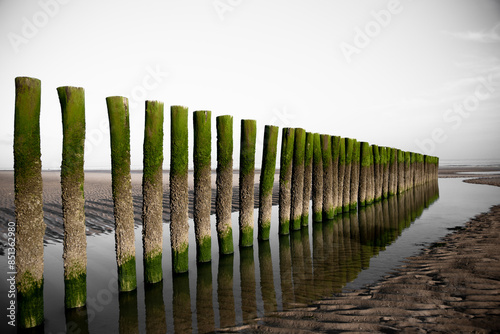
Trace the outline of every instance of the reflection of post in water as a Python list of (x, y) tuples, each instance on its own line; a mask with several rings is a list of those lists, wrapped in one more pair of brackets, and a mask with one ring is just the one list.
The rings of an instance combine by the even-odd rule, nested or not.
[(259, 263), (260, 273), (260, 278), (261, 288), (264, 305), (264, 309), (265, 313), (277, 311), (277, 304), (275, 291), (274, 287), (273, 272), (273, 267), (270, 244), (269, 241), (259, 241), (258, 248)]
[(215, 326), (213, 305), (212, 298), (212, 272), (211, 263), (203, 263), (197, 265), (197, 278), (196, 301), (196, 308), (198, 331), (203, 332), (213, 331)]
[(323, 296), (323, 291), (327, 282), (328, 281), (323, 281), (325, 273), (324, 245), (323, 234), (323, 224), (319, 223), (314, 223), (312, 227), (313, 231), (313, 270), (314, 274), (313, 278), (314, 296), (316, 300), (316, 297)]
[(86, 305), (79, 308), (71, 308), (73, 309), (65, 308), (66, 328), (66, 333), (74, 333), (87, 334), (89, 333), (88, 324), (88, 316), (87, 309)]
[(337, 216), (334, 220), (326, 221), (322, 224), (323, 246), (323, 261), (324, 275), (322, 276), (323, 286), (323, 291), (322, 296), (326, 296), (333, 292), (339, 292), (340, 290), (337, 283), (338, 282), (335, 278), (338, 272), (338, 266), (337, 245), (338, 238), (336, 228), (337, 230), (336, 224), (338, 224), (339, 216)]
[(136, 290), (125, 292), (119, 292), (119, 333), (139, 333), (138, 313), (137, 302), (137, 288)]
[(242, 308), (243, 318), (244, 321), (251, 320), (257, 316), (256, 301), (256, 292), (255, 269), (253, 247), (240, 247), (240, 267), (241, 289)]
[(217, 276), (217, 291), (219, 308), (220, 326), (223, 327), (233, 326), (235, 323), (235, 310), (233, 288), (233, 269), (234, 257), (233, 253), (228, 255), (220, 255), (219, 260)]
[(289, 236), (279, 235), (279, 248), (280, 270), (280, 278), (281, 284), (283, 309), (288, 309), (293, 305), (294, 301), (294, 297), (292, 277), (292, 265), (290, 249), (290, 240)]
[(358, 216), (356, 212), (348, 213), (348, 217), (344, 218), (349, 220), (350, 227), (351, 249), (351, 258), (352, 264), (351, 264), (348, 277), (349, 281), (354, 279), (363, 268), (361, 260), (360, 233), (358, 220)]
[(301, 240), (303, 247), (304, 269), (304, 273), (305, 279), (304, 284), (307, 298), (307, 302), (309, 302), (313, 293), (314, 287), (309, 283), (313, 281), (312, 261), (309, 235), (309, 231), (306, 227), (301, 230)]
[(189, 273), (185, 273), (181, 274), (173, 274), (173, 306), (174, 328), (175, 332), (180, 333), (186, 333), (192, 331), (192, 324), (191, 303), (190, 298), (189, 277)]
[(146, 333), (166, 333), (167, 329), (165, 307), (163, 296), (163, 282), (159, 282), (155, 284), (145, 284), (145, 300), (146, 322)]
[(291, 253), (292, 276), (293, 282), (293, 286), (295, 298), (295, 304), (307, 302), (304, 296), (306, 296), (305, 288), (306, 282), (305, 283), (304, 253), (302, 241), (301, 231), (291, 231), (290, 235)]

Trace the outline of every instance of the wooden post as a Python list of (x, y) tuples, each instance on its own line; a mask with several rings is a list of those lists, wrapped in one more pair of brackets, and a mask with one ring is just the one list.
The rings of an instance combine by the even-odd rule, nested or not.
[(143, 240), (143, 247), (144, 279), (146, 283), (156, 283), (162, 280), (163, 221), (162, 217), (163, 211), (163, 134), (164, 106), (163, 102), (155, 101), (145, 101), (145, 124), (143, 154), (143, 178), (142, 182), (143, 192), (143, 204), (142, 211), (143, 229), (142, 234)]
[(381, 147), (380, 154), (381, 152), (381, 164), (383, 177), (382, 188), (382, 197), (384, 198), (388, 198), (389, 194), (389, 171), (388, 148), (384, 147)]
[(405, 179), (405, 152), (399, 149), (397, 151), (398, 176), (397, 193), (400, 194), (404, 192), (406, 184)]
[(16, 270), (10, 267), (10, 271), (16, 271), (16, 282), (18, 306), (17, 311), (17, 323), (20, 328), (29, 328), (41, 325), (44, 319), (43, 281), (44, 259), (43, 255), (44, 251), (43, 240), (46, 226), (43, 219), (42, 179), (41, 172), (40, 129), (40, 115), (41, 83), (39, 79), (18, 76), (15, 80), (15, 87), (16, 93), (15, 102), (14, 139), (14, 172), (15, 194), (15, 213), (16, 217), (15, 236)]
[(112, 189), (114, 206), (115, 228), (116, 257), (118, 268), (118, 279), (119, 291), (130, 291), (135, 290), (137, 285), (136, 276), (134, 221), (130, 167), (130, 135), (128, 99), (124, 97), (116, 96), (106, 98), (110, 128), (110, 135), (112, 170)]
[(405, 191), (411, 188), (412, 183), (413, 181), (411, 173), (411, 152), (407, 151), (405, 152), (404, 153), (404, 163), (405, 183)]
[(188, 255), (189, 245), (188, 232), (189, 228), (188, 219), (188, 121), (188, 108), (180, 106), (171, 106), (171, 158), (169, 179), (170, 185), (170, 229), (172, 260), (172, 266), (174, 274), (187, 272), (189, 260)]
[(279, 201), (279, 235), (289, 235), (290, 216), (291, 194), (292, 164), (295, 133), (293, 128), (283, 128), (282, 133), (282, 139), (280, 163)]
[(353, 147), (353, 151), (351, 163), (351, 178), (350, 201), (350, 205), (349, 210), (354, 212), (357, 208), (357, 205), (359, 189), (360, 165), (360, 145), (362, 144), (355, 139), (353, 139), (354, 142)]
[(332, 163), (331, 135), (320, 135), (321, 143), (323, 163), (323, 219), (333, 219), (334, 215), (333, 198), (333, 186)]
[[(331, 136), (332, 160), (332, 200), (334, 211), (334, 215), (342, 212), (342, 200), (341, 202), (342, 194), (339, 188), (339, 168), (340, 148), (341, 136)], [(340, 202), (338, 201), (340, 196)]]
[(367, 200), (369, 183), (370, 169), (370, 153), (369, 155), (371, 149), (369, 143), (365, 142), (360, 142), (360, 159), (361, 159), (360, 163), (361, 167), (360, 166), (359, 195), (359, 204), (362, 208), (367, 204), (366, 202)]
[(232, 188), (233, 174), (233, 116), (227, 115), (216, 117), (217, 137), (217, 165), (216, 188), (216, 226), (218, 238), (219, 252), (222, 254), (232, 254), (234, 251), (231, 214), (232, 210), (232, 196), (233, 192)]
[(323, 167), (322, 160), (321, 141), (319, 133), (314, 133), (313, 144), (313, 160), (312, 189), (313, 211), (313, 222), (322, 222), (323, 195)]
[(307, 226), (309, 221), (309, 206), (311, 198), (312, 180), (313, 159), (314, 139), (314, 134), (307, 131), (306, 136), (305, 150), (304, 159), (304, 192), (303, 197), (302, 220), (302, 226)]
[(271, 224), (272, 206), (272, 200), (274, 181), (276, 163), (277, 147), (277, 141), (279, 132), (279, 128), (276, 126), (266, 125), (264, 133), (263, 152), (259, 188), (259, 205), (258, 228), (258, 240), (268, 240), (269, 238)]
[(295, 129), (294, 149), (292, 173), (291, 196), (291, 214), (292, 230), (298, 230), (301, 228), (301, 224), (303, 204), (304, 182), (304, 159), (305, 149), (306, 133), (304, 129), (300, 128)]
[(343, 189), (342, 212), (349, 212), (350, 208), (350, 201), (351, 179), (352, 160), (354, 145), (354, 140), (350, 138), (345, 138), (345, 153), (344, 176)]
[(193, 116), (194, 146), (193, 154), (194, 172), (194, 195), (193, 214), (196, 240), (197, 262), (200, 263), (211, 261), (211, 233), (210, 220), (211, 198), (211, 111), (194, 111)]
[(397, 192), (398, 171), (397, 170), (398, 167), (397, 162), (397, 150), (393, 148), (388, 148), (388, 152), (389, 172), (389, 196), (394, 196)]
[(372, 145), (373, 150), (374, 168), (374, 182), (375, 180), (374, 186), (375, 184), (374, 191), (374, 201), (378, 201), (382, 199), (382, 179), (383, 181), (382, 168), (380, 154), (380, 150), (378, 146), (379, 145)]
[(84, 89), (79, 87), (59, 87), (57, 90), (61, 106), (63, 129), (63, 142), (61, 172), (61, 186), (64, 234), (63, 249), (65, 290), (65, 308), (75, 308), (84, 306), (86, 302), (86, 271), (87, 263), (85, 218), (84, 203), (84, 153), (85, 131), (85, 104)]
[(346, 144), (347, 138), (341, 138), (340, 141), (339, 151), (338, 170), (338, 200), (337, 205), (339, 213), (343, 213), (344, 202), (343, 204), (344, 198), (344, 180), (345, 176), (346, 158)]
[(254, 185), (255, 163), (256, 137), (256, 120), (241, 120), (241, 127), (240, 159), (239, 182), (239, 210), (240, 246), (244, 247), (253, 246), (254, 217), (253, 215), (254, 209)]

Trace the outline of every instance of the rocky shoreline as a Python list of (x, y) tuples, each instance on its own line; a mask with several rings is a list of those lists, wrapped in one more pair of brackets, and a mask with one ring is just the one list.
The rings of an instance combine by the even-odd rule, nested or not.
[[(492, 207), (488, 213), (481, 214), (471, 219), (468, 223), (426, 249), (419, 255), (409, 258), (406, 264), (390, 276), (372, 286), (351, 292), (339, 294), (313, 303), (306, 307), (272, 314), (247, 325), (219, 330), (223, 332), (265, 333), (377, 332), (390, 333), (394, 332), (417, 333), (437, 332), (444, 333), (470, 332), (479, 333), (493, 333), (500, 332), (500, 204)], [(467, 180), (467, 182), (500, 186), (500, 177)]]

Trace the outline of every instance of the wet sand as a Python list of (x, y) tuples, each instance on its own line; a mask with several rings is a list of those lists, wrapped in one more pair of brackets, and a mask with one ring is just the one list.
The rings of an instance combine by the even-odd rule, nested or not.
[[(114, 229), (114, 223), (111, 178), (111, 171), (86, 171), (84, 188), (85, 196), (85, 208), (87, 235), (97, 235), (101, 233), (112, 233)], [(64, 234), (62, 216), (60, 176), (60, 171), (42, 171), (43, 185), (44, 220), (47, 225), (44, 242), (48, 243), (55, 242), (62, 242)], [(0, 255), (3, 251), (6, 240), (4, 235), (7, 231), (7, 223), (15, 220), (14, 191), (14, 171), (0, 171)], [(136, 225), (142, 225), (141, 215), (142, 211), (142, 172), (133, 171), (131, 175), (132, 183), (132, 192), (134, 207), (134, 220)], [(169, 172), (163, 172), (163, 222), (168, 224), (170, 220), (169, 199)], [(238, 211), (239, 200), (238, 171), (233, 172), (233, 185), (232, 212)], [(188, 175), (189, 198), (189, 217), (193, 218), (193, 192), (194, 186), (192, 170)], [(215, 214), (216, 182), (216, 173), (212, 170), (212, 180), (211, 214)], [(255, 178), (254, 207), (258, 207), (259, 196), (258, 185), (260, 174), (256, 169)], [(279, 174), (276, 174), (273, 192), (273, 205), (278, 205), (278, 186)]]
[[(480, 214), (461, 227), (430, 247), (423, 250), (421, 254), (407, 259), (407, 264), (382, 281), (366, 288), (333, 296), (313, 303), (307, 307), (276, 313), (256, 320), (248, 325), (222, 330), (223, 332), (272, 333), (298, 333), (377, 332), (390, 333), (394, 332), (415, 333), (437, 332), (442, 333), (500, 333), (500, 205), (495, 205), (486, 213)], [(465, 182), (500, 186), (500, 176), (469, 180)]]

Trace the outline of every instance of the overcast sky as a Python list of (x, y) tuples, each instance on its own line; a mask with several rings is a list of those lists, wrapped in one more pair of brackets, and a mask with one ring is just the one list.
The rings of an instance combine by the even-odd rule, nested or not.
[[(304, 128), (308, 131), (350, 137), (376, 144), (440, 156), (442, 160), (459, 159), (500, 159), (500, 1), (486, 0), (353, 1), (281, 0), (270, 1), (220, 0), (107, 1), (49, 0), (32, 1), (0, 0), (0, 169), (13, 169), (14, 77), (27, 75), (42, 81), (41, 132), (43, 169), (55, 169), (60, 167), (62, 138), (61, 112), (56, 89), (62, 85), (85, 87), (87, 131), (85, 168), (110, 168), (109, 135), (105, 97), (123, 94), (130, 99), (132, 167), (141, 169), (144, 122), (144, 100), (159, 100), (165, 103), (164, 168), (170, 165), (170, 105), (185, 105), (191, 110), (212, 110), (213, 165), (215, 166), (215, 116), (229, 114), (234, 116), (235, 168), (238, 167), (240, 119), (256, 119), (258, 131), (257, 165), (260, 166), (263, 129), (266, 124)], [(192, 118), (190, 114), (190, 139), (192, 143)]]

